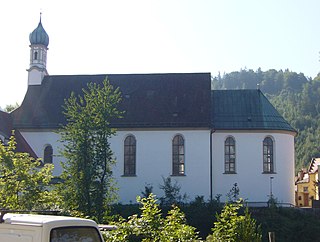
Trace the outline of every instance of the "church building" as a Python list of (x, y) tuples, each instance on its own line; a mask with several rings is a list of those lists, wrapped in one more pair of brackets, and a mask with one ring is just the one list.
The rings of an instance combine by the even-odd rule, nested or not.
[(159, 197), (163, 196), (163, 192), (158, 186), (164, 183), (162, 178), (170, 177), (181, 186), (181, 193), (187, 195), (191, 201), (197, 196), (203, 196), (207, 200), (222, 194), (222, 201), (236, 182), (240, 190), (240, 197), (250, 202), (267, 202), (271, 194), (279, 202), (294, 204), (294, 139), (296, 132), (271, 104), (260, 90), (211, 90), (211, 73), (121, 74), (89, 75), (49, 75), (46, 67), (49, 38), (40, 20), (39, 25), (30, 35), (30, 65), (28, 71), (28, 89), (21, 106), (9, 114), (0, 111), (0, 137), (3, 141), (9, 137), (10, 129), (14, 129), (16, 134), (21, 136), (17, 142), (23, 143), (22, 150), (26, 151), (48, 163), (54, 163), (54, 175), (58, 177), (62, 170), (61, 163), (66, 160), (58, 153), (63, 147), (59, 140), (59, 135), (55, 132), (62, 124), (66, 124), (62, 106), (71, 93), (80, 94), (89, 82), (101, 83), (106, 77), (114, 87), (119, 87), (122, 97), (119, 109), (126, 111), (122, 119), (114, 120), (110, 125), (118, 130), (110, 140), (116, 161), (113, 171), (119, 190), (119, 202), (132, 204), (148, 184), (153, 186), (153, 192)]

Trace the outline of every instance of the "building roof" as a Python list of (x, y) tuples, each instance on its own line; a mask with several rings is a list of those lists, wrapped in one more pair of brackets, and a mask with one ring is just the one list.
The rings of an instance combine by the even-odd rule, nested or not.
[(19, 130), (15, 130), (14, 133), (14, 134), (16, 141), (16, 152), (27, 153), (32, 157), (36, 159), (38, 158), (38, 157), (34, 151), (31, 147), (27, 142), (20, 132)]
[[(2, 111), (0, 111), (0, 134), (2, 134), (7, 140), (13, 133), (13, 129), (14, 131), (13, 125), (12, 118), (10, 114)], [(19, 130), (15, 130), (14, 133), (15, 138), (16, 142), (16, 151), (19, 152), (29, 153), (33, 158), (38, 158), (33, 150), (21, 134)]]
[(119, 87), (122, 96), (122, 100), (118, 108), (125, 111), (124, 118), (111, 121), (111, 126), (118, 128), (143, 128), (147, 127), (158, 128), (168, 128), (172, 127), (187, 128), (210, 128), (210, 96), (211, 78), (210, 73), (180, 73), (178, 74), (121, 74), (99, 75), (76, 75), (46, 76), (41, 85), (29, 85), (26, 95), (20, 107), (13, 112), (13, 121), (14, 127), (18, 129), (29, 128), (57, 128), (66, 123), (62, 107), (64, 104), (64, 100), (70, 97), (71, 92), (77, 94), (81, 94), (83, 88), (86, 88), (89, 82), (101, 83), (107, 76), (111, 84), (115, 87)]
[(1, 134), (6, 137), (9, 137), (11, 135), (12, 129), (12, 120), (10, 114), (2, 111), (0, 109), (0, 134)]
[(320, 164), (320, 158), (312, 158), (310, 164), (309, 163), (308, 173), (314, 173), (318, 172), (318, 167)]
[(66, 123), (63, 111), (64, 100), (71, 96), (71, 92), (82, 95), (82, 89), (87, 87), (90, 82), (101, 83), (107, 77), (112, 85), (119, 88), (122, 95), (122, 100), (117, 109), (125, 111), (124, 118), (111, 121), (111, 126), (117, 128), (203, 128), (219, 130), (272, 130), (296, 132), (286, 120), (276, 110), (260, 90), (217, 90), (211, 91), (211, 84), (210, 73), (172, 73), (170, 74), (121, 74), (99, 75), (68, 75), (46, 76), (41, 85), (29, 85), (25, 98), (21, 106), (13, 112), (13, 126), (17, 129), (55, 129)]
[(39, 44), (43, 45), (47, 47), (49, 44), (49, 37), (42, 25), (41, 20), (40, 18), (40, 21), (36, 29), (35, 28), (31, 34), (30, 32), (29, 39), (30, 43), (33, 44)]
[(301, 180), (296, 181), (296, 184), (309, 183), (310, 181), (309, 177), (305, 177), (307, 178), (304, 178)]
[(260, 90), (213, 90), (211, 98), (212, 106), (211, 117), (212, 127), (216, 130), (279, 130), (296, 132), (291, 126), (277, 111), (263, 94)]

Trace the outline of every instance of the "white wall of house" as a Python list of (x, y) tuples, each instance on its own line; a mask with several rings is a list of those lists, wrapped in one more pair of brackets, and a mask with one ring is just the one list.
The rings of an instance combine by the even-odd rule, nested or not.
[[(210, 130), (183, 130), (177, 131), (160, 130), (156, 131), (121, 131), (117, 132), (117, 136), (113, 137), (111, 147), (115, 154), (118, 161), (114, 171), (115, 176), (117, 179), (121, 201), (125, 203), (135, 202), (136, 196), (141, 194), (147, 184), (153, 185), (153, 192), (159, 197), (163, 196), (163, 191), (159, 189), (159, 185), (163, 183), (162, 177), (169, 177), (172, 173), (172, 139), (176, 134), (180, 134), (184, 137), (185, 143), (185, 176), (172, 176), (172, 181), (177, 181), (181, 188), (181, 194), (186, 193), (192, 201), (196, 195), (205, 196), (208, 200), (209, 196), (209, 154), (209, 150)], [(136, 139), (137, 154), (136, 159), (136, 177), (124, 177), (123, 174), (124, 165), (123, 160), (124, 153), (123, 148), (123, 144), (125, 137), (130, 134), (134, 135)]]
[[(146, 185), (152, 185), (154, 193), (159, 197), (163, 196), (163, 191), (159, 189), (159, 185), (163, 183), (162, 178), (172, 175), (172, 139), (177, 134), (181, 134), (185, 140), (185, 176), (172, 176), (172, 181), (177, 181), (181, 187), (181, 194), (186, 193), (191, 200), (198, 195), (208, 199), (210, 195), (210, 132), (206, 130), (134, 130), (120, 131), (109, 141), (117, 162), (114, 168), (114, 173), (119, 189), (119, 201), (123, 203), (135, 202), (136, 196), (140, 195)], [(288, 133), (242, 132), (226, 132), (216, 131), (212, 135), (213, 164), (212, 168), (213, 180), (213, 195), (222, 194), (222, 201), (226, 199), (225, 195), (229, 192), (235, 182), (239, 185), (240, 196), (250, 202), (268, 201), (270, 193), (270, 177), (274, 177), (272, 181), (273, 196), (280, 202), (294, 203), (294, 136)], [(65, 159), (59, 156), (59, 137), (56, 133), (49, 131), (38, 132), (20, 131), (24, 137), (39, 157), (43, 157), (43, 152), (46, 145), (50, 144), (53, 148), (54, 175), (59, 175), (62, 171), (60, 163)], [(125, 137), (130, 134), (134, 135), (137, 141), (136, 176), (128, 177), (123, 176), (124, 165), (123, 160), (123, 144)], [(234, 137), (236, 142), (236, 174), (224, 174), (224, 140), (230, 136)], [(268, 136), (272, 137), (274, 141), (274, 154), (275, 174), (263, 174), (263, 160), (262, 145), (263, 139)]]
[(62, 171), (61, 162), (63, 162), (66, 160), (60, 155), (59, 151), (62, 147), (61, 143), (59, 143), (60, 136), (52, 131), (48, 130), (40, 131), (24, 131), (20, 130), (20, 132), (33, 150), (39, 158), (43, 159), (44, 151), (44, 150), (47, 145), (51, 145), (53, 149), (53, 160), (54, 168), (53, 175), (56, 176), (60, 175)]
[(45, 69), (41, 69), (37, 67), (34, 67), (28, 71), (28, 85), (41, 85), (44, 75), (45, 77), (46, 71)]
[[(146, 185), (152, 185), (154, 193), (159, 197), (163, 196), (163, 192), (158, 186), (163, 183), (162, 177), (167, 177), (172, 175), (172, 139), (176, 134), (180, 134), (184, 137), (185, 143), (185, 176), (171, 176), (173, 182), (177, 181), (181, 188), (181, 194), (186, 193), (191, 200), (198, 195), (209, 199), (210, 189), (210, 130), (146, 130), (129, 131), (119, 131), (110, 141), (113, 152), (117, 162), (114, 168), (114, 176), (117, 182), (119, 198), (120, 202), (125, 203), (136, 202), (136, 196), (140, 195)], [(62, 171), (60, 163), (64, 158), (59, 156), (59, 149), (61, 145), (58, 141), (60, 136), (55, 133), (50, 131), (37, 132), (27, 131), (21, 131), (22, 135), (34, 150), (38, 157), (43, 157), (43, 152), (46, 145), (50, 144), (53, 149), (53, 162), (55, 166), (54, 175), (59, 175)], [(129, 134), (134, 135), (136, 139), (137, 154), (136, 157), (136, 176), (132, 177), (127, 177), (123, 176), (124, 162), (123, 164), (124, 148), (124, 140)]]
[[(270, 190), (270, 177), (274, 177), (272, 180), (272, 192), (274, 197), (280, 202), (282, 202), (294, 204), (294, 134), (275, 132), (270, 133), (263, 132), (229, 132), (217, 131), (212, 134), (213, 164), (212, 170), (213, 174), (213, 196), (221, 193), (223, 202), (234, 183), (237, 183), (240, 190), (240, 197), (246, 199), (250, 202), (263, 202), (269, 200)], [(230, 136), (234, 137), (236, 144), (236, 174), (224, 174), (224, 145), (225, 139)], [(275, 174), (263, 174), (263, 139), (268, 136), (274, 140), (274, 154)]]

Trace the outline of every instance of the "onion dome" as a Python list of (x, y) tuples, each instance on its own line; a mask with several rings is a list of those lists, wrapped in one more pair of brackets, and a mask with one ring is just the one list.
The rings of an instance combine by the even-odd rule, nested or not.
[(40, 18), (40, 21), (36, 29), (31, 33), (30, 32), (29, 38), (31, 45), (39, 44), (43, 45), (47, 47), (49, 43), (49, 37), (42, 25), (41, 20)]

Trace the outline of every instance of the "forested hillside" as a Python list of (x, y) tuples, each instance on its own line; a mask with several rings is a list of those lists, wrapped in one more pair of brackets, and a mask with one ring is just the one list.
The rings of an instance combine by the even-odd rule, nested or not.
[(296, 170), (303, 167), (307, 167), (312, 157), (320, 157), (320, 72), (316, 78), (308, 78), (302, 73), (292, 72), (288, 70), (282, 71), (277, 71), (272, 69), (264, 72), (259, 69), (256, 71), (244, 69), (239, 71), (217, 76), (212, 78), (212, 89), (256, 89), (258, 84), (260, 89), (268, 98), (277, 109), (284, 117), (298, 132), (296, 139)]

